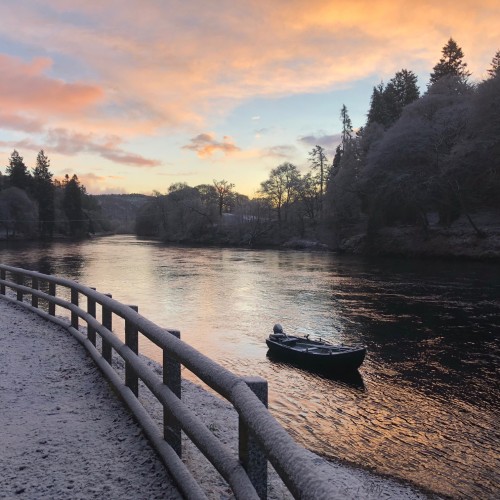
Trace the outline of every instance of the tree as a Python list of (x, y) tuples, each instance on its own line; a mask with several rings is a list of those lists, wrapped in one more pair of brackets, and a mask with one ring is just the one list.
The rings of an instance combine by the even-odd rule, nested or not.
[(17, 150), (14, 150), (9, 159), (9, 164), (6, 168), (6, 173), (9, 177), (10, 186), (25, 190), (29, 189), (30, 179), (30, 175), (28, 169), (24, 163), (23, 158), (19, 154)]
[(342, 127), (341, 138), (342, 150), (344, 153), (348, 144), (351, 140), (353, 131), (351, 119), (350, 119), (347, 108), (344, 103), (341, 109), (340, 117), (341, 117)]
[(441, 78), (449, 76), (459, 77), (461, 81), (466, 82), (471, 73), (467, 69), (467, 63), (463, 61), (464, 55), (462, 50), (458, 45), (451, 37), (442, 50), (442, 56), (438, 63), (434, 67), (430, 77), (429, 87), (438, 82)]
[(284, 163), (270, 171), (269, 179), (261, 183), (261, 191), (268, 199), (272, 207), (276, 210), (278, 221), (281, 225), (282, 220), (286, 221), (289, 206), (297, 199), (299, 193), (300, 181), (300, 173), (295, 165), (288, 163)]
[(13, 237), (17, 234), (23, 234), (30, 237), (35, 235), (36, 229), (36, 207), (25, 191), (16, 187), (10, 187), (0, 192), (0, 225), (4, 228), (6, 237), (9, 237), (9, 231)]
[(319, 207), (320, 215), (322, 212), (322, 206), (323, 198), (326, 186), (327, 174), (327, 164), (328, 160), (324, 148), (318, 145), (316, 145), (309, 154), (309, 160), (311, 164), (311, 169), (317, 173), (313, 178), (316, 184), (319, 188)]
[(54, 204), (54, 186), (52, 180), (53, 174), (49, 171), (50, 161), (42, 149), (37, 156), (36, 165), (32, 172), (33, 180), (33, 193), (38, 205), (39, 223), (39, 230), (41, 237), (47, 236), (52, 237), (53, 234), (55, 209)]
[(487, 70), (487, 72), (490, 78), (492, 78), (497, 77), (500, 73), (500, 50), (498, 50), (493, 58), (491, 63), (491, 67)]
[(411, 71), (404, 69), (396, 73), (389, 82), (384, 92), (384, 100), (386, 104), (387, 124), (388, 127), (398, 120), (403, 110), (406, 106), (419, 98), (420, 94), (417, 83), (417, 76)]
[(235, 185), (225, 180), (217, 181), (214, 178), (213, 183), (218, 195), (218, 202), (219, 216), (222, 216), (224, 209), (228, 209), (230, 205), (229, 201), (232, 194), (232, 190), (235, 186)]
[(417, 83), (417, 76), (411, 71), (402, 68), (389, 82), (386, 87), (381, 83), (373, 89), (367, 120), (367, 124), (377, 123), (382, 124), (386, 128), (390, 127), (400, 117), (403, 110), (407, 105), (418, 99), (420, 94)]
[(367, 124), (375, 123), (386, 124), (386, 107), (384, 95), (384, 85), (382, 81), (381, 83), (373, 88), (372, 95), (370, 101), (370, 108), (367, 117)]
[(75, 174), (70, 178), (66, 173), (64, 185), (63, 208), (69, 224), (69, 232), (72, 237), (81, 237), (85, 232), (85, 225), (86, 219), (82, 207), (82, 198), (85, 193), (85, 189), (81, 184), (76, 174)]

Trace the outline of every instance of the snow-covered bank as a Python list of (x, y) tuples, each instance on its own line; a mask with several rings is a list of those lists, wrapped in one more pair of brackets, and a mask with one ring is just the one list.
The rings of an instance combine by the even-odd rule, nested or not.
[[(2, 442), (0, 449), (0, 498), (9, 498), (18, 495), (24, 498), (177, 498), (177, 494), (161, 464), (127, 411), (116, 398), (81, 346), (64, 330), (19, 307), (0, 300), (0, 423)], [(317, 456), (312, 456), (318, 472), (327, 475), (332, 485), (333, 498), (392, 498), (403, 499), (426, 498), (424, 494), (398, 482), (339, 464), (333, 464)], [(213, 396), (197, 386), (183, 380), (183, 399), (222, 441), (235, 451), (238, 420), (236, 412), (229, 404)], [(185, 438), (183, 458), (211, 499), (231, 498), (231, 494), (224, 482), (202, 455)], [(158, 421), (162, 421), (161, 407), (142, 385), (140, 391), (141, 402)], [(290, 496), (275, 473), (270, 471), (269, 499), (284, 499)], [(161, 373), (161, 367), (149, 360), (152, 368)]]
[(387, 227), (379, 229), (373, 236), (367, 237), (366, 229), (356, 234), (352, 234), (341, 241), (338, 249), (349, 254), (368, 255), (395, 255), (407, 257), (467, 259), (490, 261), (500, 261), (500, 213), (486, 213), (474, 218), (479, 232), (475, 231), (467, 219), (462, 217), (449, 227), (442, 227), (434, 219), (427, 229), (413, 226), (399, 227)]

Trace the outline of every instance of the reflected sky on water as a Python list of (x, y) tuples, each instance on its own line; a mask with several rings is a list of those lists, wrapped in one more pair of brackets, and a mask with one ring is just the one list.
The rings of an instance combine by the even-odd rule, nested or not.
[[(434, 491), (457, 497), (491, 498), (499, 489), (498, 367), (500, 319), (500, 268), (499, 264), (391, 259), (366, 259), (322, 253), (289, 251), (172, 247), (127, 236), (116, 236), (77, 243), (1, 243), (0, 262), (70, 278), (107, 293), (123, 303), (139, 305), (139, 312), (164, 327), (180, 329), (183, 340), (238, 374), (259, 375), (269, 380), (270, 410), (299, 442), (322, 455), (334, 457), (407, 480)], [(268, 358), (264, 340), (278, 321), (290, 333), (316, 335), (335, 343), (364, 343), (368, 349), (367, 359), (354, 379), (330, 379)], [(154, 347), (142, 341), (141, 348), (158, 361), (161, 357)]]

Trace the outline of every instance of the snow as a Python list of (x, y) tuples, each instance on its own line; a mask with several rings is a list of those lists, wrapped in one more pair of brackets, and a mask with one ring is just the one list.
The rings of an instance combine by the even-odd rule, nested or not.
[[(0, 300), (0, 499), (19, 497), (24, 499), (113, 498), (180, 498), (168, 474), (129, 412), (117, 398), (82, 346), (65, 330), (14, 304)], [(332, 498), (395, 499), (419, 499), (428, 497), (411, 487), (394, 480), (326, 460), (311, 453), (311, 457), (319, 474), (328, 478), (332, 486)], [(182, 385), (182, 399), (224, 444), (237, 454), (238, 415), (230, 404), (183, 378)], [(183, 459), (210, 499), (232, 499), (231, 491), (217, 472), (189, 440), (183, 435)], [(139, 394), (141, 402), (161, 426), (162, 407), (144, 386), (140, 385)], [(275, 472), (269, 467), (269, 499), (292, 498)], [(112, 364), (123, 374), (123, 363), (116, 357)], [(161, 367), (152, 360), (145, 360), (160, 375)]]

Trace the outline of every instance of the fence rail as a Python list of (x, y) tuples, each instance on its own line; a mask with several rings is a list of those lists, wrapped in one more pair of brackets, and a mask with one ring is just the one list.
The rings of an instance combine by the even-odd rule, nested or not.
[[(267, 498), (267, 460), (271, 463), (293, 496), (302, 499), (328, 499), (334, 496), (330, 486), (318, 477), (309, 454), (293, 440), (267, 410), (267, 382), (259, 377), (239, 377), (182, 341), (178, 330), (160, 327), (138, 313), (137, 307), (125, 305), (102, 293), (71, 280), (0, 264), (0, 297), (13, 301), (64, 327), (84, 345), (96, 363), (120, 394), (139, 422), (169, 471), (182, 494), (187, 498), (206, 498), (205, 494), (182, 461), (181, 429), (227, 481), (237, 499)], [(239, 455), (234, 456), (181, 400), (181, 365), (186, 367), (204, 382), (233, 405), (239, 416)], [(163, 379), (159, 378), (139, 357), (139, 334), (143, 335), (163, 350)], [(159, 428), (138, 400), (139, 379), (145, 384), (163, 406), (163, 430)], [(113, 314), (125, 320), (125, 344), (112, 332)], [(112, 366), (113, 349), (125, 361), (125, 383)], [(68, 310), (70, 314), (69, 320), (56, 316), (56, 306)], [(56, 295), (61, 286), (69, 290), (70, 302)], [(96, 319), (97, 304), (101, 305), (101, 320)], [(86, 334), (79, 329), (80, 321), (86, 324)], [(40, 306), (40, 299), (48, 304), (45, 312)], [(7, 288), (15, 293), (15, 299), (8, 296)], [(98, 334), (101, 340), (101, 352), (97, 340)], [(81, 307), (86, 297), (86, 310)]]

